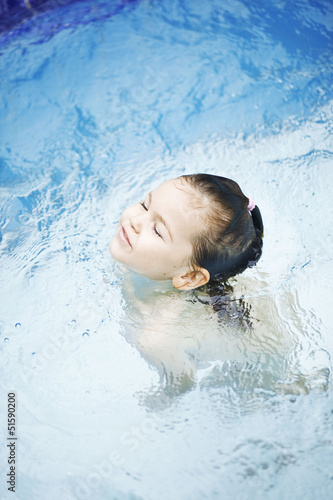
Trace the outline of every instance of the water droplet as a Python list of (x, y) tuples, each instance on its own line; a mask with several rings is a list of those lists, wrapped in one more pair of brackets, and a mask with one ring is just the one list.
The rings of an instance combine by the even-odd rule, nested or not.
[(87, 183), (87, 190), (91, 190), (92, 191), (96, 189), (97, 183), (96, 181), (91, 181)]
[(29, 223), (31, 218), (30, 214), (26, 211), (25, 210), (21, 210), (17, 213), (16, 218), (17, 222), (18, 222), (24, 225)]
[(87, 331), (83, 333), (82, 336), (83, 337), (88, 337), (89, 335), (89, 334)]
[(20, 324), (19, 322), (15, 324), (15, 328), (21, 327), (21, 322)]
[(6, 337), (5, 339), (4, 337), (4, 342), (8, 342), (9, 340), (10, 339)]

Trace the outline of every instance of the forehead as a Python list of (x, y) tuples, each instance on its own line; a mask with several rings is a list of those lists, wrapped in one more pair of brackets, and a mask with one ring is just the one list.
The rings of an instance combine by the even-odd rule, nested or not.
[(188, 238), (198, 229), (198, 223), (197, 210), (191, 208), (191, 201), (193, 194), (190, 186), (188, 186), (180, 179), (174, 179), (165, 182), (162, 184), (152, 192), (152, 198), (155, 209), (161, 214), (169, 224), (172, 232), (181, 232), (182, 235)]
[(176, 201), (183, 205), (188, 203), (190, 198), (189, 187), (184, 184), (180, 179), (172, 179), (160, 184), (157, 188), (153, 190), (153, 194), (166, 201), (167, 199)]

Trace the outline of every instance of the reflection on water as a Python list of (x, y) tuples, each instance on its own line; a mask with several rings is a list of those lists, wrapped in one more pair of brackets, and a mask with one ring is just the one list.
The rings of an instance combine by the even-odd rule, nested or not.
[[(221, 287), (217, 296), (200, 290), (191, 292), (170, 291), (171, 285), (165, 286), (128, 274), (123, 282), (123, 295), (126, 305), (126, 318), (123, 323), (123, 331), (126, 339), (136, 347), (151, 366), (158, 370), (162, 387), (169, 396), (193, 389), (198, 382), (201, 387), (228, 387), (240, 395), (246, 393), (247, 399), (252, 393), (270, 396), (277, 394), (307, 394), (310, 390), (325, 391), (328, 387), (331, 365), (329, 351), (319, 344), (320, 337), (306, 331), (301, 325), (306, 311), (299, 311), (299, 305), (293, 296), (285, 294), (283, 300), (287, 305), (287, 317), (281, 318), (276, 297), (269, 293), (247, 298), (243, 295), (237, 299), (231, 284)], [(250, 271), (254, 276), (234, 278), (235, 288), (239, 287), (237, 280), (242, 281), (247, 289), (261, 290), (260, 272)], [(157, 392), (161, 396), (161, 387)], [(290, 326), (295, 325), (296, 331)]]

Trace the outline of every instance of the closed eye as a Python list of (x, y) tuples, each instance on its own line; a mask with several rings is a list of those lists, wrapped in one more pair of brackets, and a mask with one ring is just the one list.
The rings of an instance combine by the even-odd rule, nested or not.
[[(162, 235), (161, 235), (157, 229), (156, 225), (154, 225), (153, 228), (154, 233), (158, 236), (163, 239)], [(142, 206), (144, 210), (148, 211), (147, 205), (146, 207), (144, 200), (143, 202), (139, 202), (141, 206)]]
[(158, 231), (155, 225), (154, 228), (153, 227), (155, 234), (156, 234), (161, 238), (163, 239), (161, 235)]

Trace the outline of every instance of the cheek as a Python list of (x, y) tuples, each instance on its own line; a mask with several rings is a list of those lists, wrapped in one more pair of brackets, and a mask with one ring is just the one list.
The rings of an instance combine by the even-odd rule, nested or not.
[(141, 234), (133, 253), (138, 258), (148, 266), (155, 264), (158, 262), (162, 262), (166, 259), (168, 259), (169, 255), (164, 248), (162, 240), (158, 241), (156, 236), (152, 233), (151, 229)]

